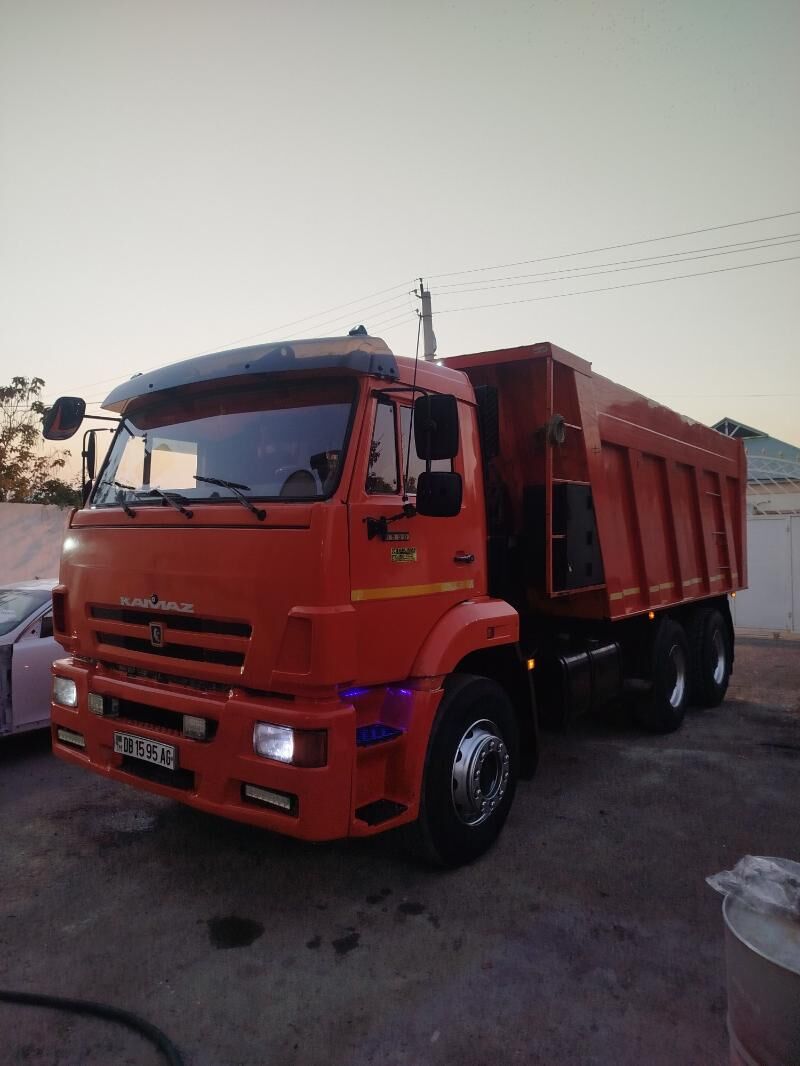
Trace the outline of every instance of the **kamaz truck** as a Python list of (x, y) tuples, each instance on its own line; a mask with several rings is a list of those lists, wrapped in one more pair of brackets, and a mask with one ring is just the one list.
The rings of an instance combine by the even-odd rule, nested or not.
[[(84, 504), (70, 517), (53, 601), (55, 634), (68, 656), (54, 663), (51, 742), (58, 757), (106, 777), (223, 816), (310, 841), (376, 834), (402, 826), (437, 863), (456, 866), (480, 856), (500, 834), (520, 780), (532, 776), (538, 756), (540, 715), (561, 725), (633, 693), (642, 727), (661, 734), (679, 728), (688, 705), (713, 706), (724, 698), (733, 662), (734, 637), (727, 597), (745, 584), (745, 458), (741, 444), (595, 374), (588, 362), (548, 342), (455, 357), (436, 363), (395, 356), (380, 339), (359, 335), (253, 346), (195, 358), (134, 377), (111, 392), (103, 406), (117, 424), (105, 459), (96, 471), (94, 431), (86, 431)], [(83, 400), (65, 396), (45, 416), (45, 437), (61, 441), (76, 432), (86, 416)]]

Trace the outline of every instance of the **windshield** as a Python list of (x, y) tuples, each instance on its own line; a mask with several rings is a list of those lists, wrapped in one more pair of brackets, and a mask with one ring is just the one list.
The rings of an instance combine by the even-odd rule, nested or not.
[(353, 379), (328, 379), (311, 383), (279, 382), (198, 395), (184, 394), (151, 405), (127, 418), (119, 429), (91, 501), (94, 507), (169, 505), (158, 490), (191, 500), (230, 500), (234, 492), (225, 481), (251, 499), (323, 499), (332, 494), (338, 484), (356, 387)]
[(5, 635), (18, 627), (31, 615), (51, 600), (51, 591), (45, 588), (32, 590), (14, 589), (0, 589), (0, 635)]

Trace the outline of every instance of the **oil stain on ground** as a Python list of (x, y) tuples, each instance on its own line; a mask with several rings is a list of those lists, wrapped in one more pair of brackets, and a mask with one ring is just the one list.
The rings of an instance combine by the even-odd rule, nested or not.
[(209, 936), (212, 946), (218, 949), (228, 949), (248, 946), (263, 935), (264, 927), (260, 922), (231, 915), (223, 917), (214, 917), (208, 921)]
[(360, 934), (356, 932), (352, 932), (344, 936), (331, 942), (334, 949), (337, 955), (342, 956), (348, 953), (357, 947), (360, 939)]
[(411, 915), (414, 916), (422, 914), (424, 912), (425, 908), (423, 904), (416, 902), (403, 902), (398, 905), (397, 910), (398, 914), (405, 916)]

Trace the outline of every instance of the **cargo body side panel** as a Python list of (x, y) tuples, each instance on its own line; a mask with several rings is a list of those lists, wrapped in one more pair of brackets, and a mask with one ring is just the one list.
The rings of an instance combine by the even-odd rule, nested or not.
[(448, 365), (466, 372), (474, 385), (497, 388), (500, 426), (500, 454), (487, 465), (489, 536), (502, 539), (507, 563), (504, 588), (490, 587), (490, 593), (506, 595), (524, 611), (593, 620), (622, 618), (735, 591), (746, 584), (744, 541), (746, 468), (743, 445), (590, 371), (590, 364), (548, 343), (448, 360)]

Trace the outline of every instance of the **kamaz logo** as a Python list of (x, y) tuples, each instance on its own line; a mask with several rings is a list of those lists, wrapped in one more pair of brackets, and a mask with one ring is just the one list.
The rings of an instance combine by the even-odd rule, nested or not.
[(146, 598), (132, 598), (120, 596), (120, 605), (124, 607), (140, 608), (145, 609), (152, 609), (182, 613), (194, 613), (194, 607), (193, 603), (170, 601), (166, 601), (150, 597)]

